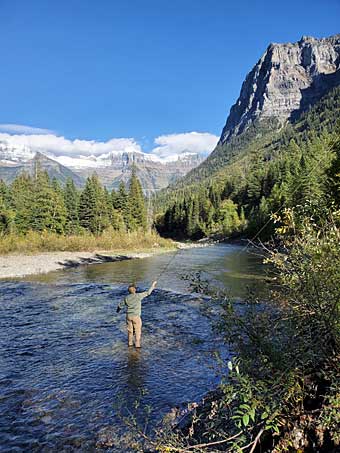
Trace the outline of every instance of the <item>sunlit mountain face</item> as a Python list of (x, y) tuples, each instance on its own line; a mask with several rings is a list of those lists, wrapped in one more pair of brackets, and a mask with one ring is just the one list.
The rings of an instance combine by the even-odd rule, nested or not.
[(40, 166), (48, 171), (51, 177), (55, 177), (62, 182), (68, 177), (72, 177), (79, 186), (83, 185), (86, 177), (96, 172), (104, 185), (110, 189), (119, 187), (120, 181), (128, 182), (133, 167), (135, 166), (145, 192), (151, 192), (159, 190), (168, 186), (197, 166), (204, 160), (207, 154), (190, 152), (188, 149), (176, 154), (161, 156), (136, 150), (119, 151), (115, 150), (95, 155), (88, 155), (87, 149), (77, 155), (65, 155), (46, 149), (39, 150), (26, 144), (12, 144), (10, 140), (5, 138), (0, 139), (0, 177), (9, 183), (22, 171), (30, 171), (34, 166), (34, 162), (39, 161)]

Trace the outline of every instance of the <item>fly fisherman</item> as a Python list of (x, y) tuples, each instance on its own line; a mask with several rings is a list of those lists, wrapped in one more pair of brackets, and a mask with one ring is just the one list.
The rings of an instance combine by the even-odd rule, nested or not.
[(141, 311), (141, 304), (142, 300), (151, 294), (155, 287), (158, 281), (154, 281), (148, 291), (137, 293), (135, 285), (129, 285), (128, 290), (129, 294), (121, 301), (117, 308), (117, 312), (118, 314), (125, 305), (127, 308), (126, 318), (128, 335), (128, 345), (133, 347), (133, 339), (135, 334), (135, 344), (136, 348), (141, 348), (141, 330), (142, 326)]

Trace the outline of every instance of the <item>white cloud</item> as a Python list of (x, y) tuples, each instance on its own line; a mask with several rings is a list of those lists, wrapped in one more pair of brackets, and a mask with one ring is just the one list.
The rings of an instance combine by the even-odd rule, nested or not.
[(42, 135), (38, 134), (24, 135), (0, 133), (0, 140), (6, 142), (8, 146), (15, 148), (22, 148), (26, 147), (35, 152), (37, 151), (51, 154), (55, 156), (96, 156), (113, 152), (141, 152), (140, 146), (136, 143), (134, 139), (128, 138), (114, 138), (105, 142), (101, 142), (93, 140), (79, 140), (81, 139), (69, 140), (64, 137), (51, 134)]
[[(42, 152), (66, 166), (78, 167), (82, 166), (91, 167), (110, 165), (109, 155), (127, 152), (143, 153), (141, 146), (134, 138), (113, 138), (107, 141), (85, 140), (80, 139), (70, 140), (62, 136), (58, 136), (45, 129), (17, 125), (7, 125), (1, 124), (0, 129), (9, 129), (8, 126), (12, 127), (12, 133), (0, 132), (0, 153), (2, 150), (2, 160), (6, 159), (15, 161), (32, 158), (36, 152)], [(174, 161), (189, 154), (198, 154), (206, 156), (214, 149), (218, 141), (218, 137), (209, 133), (190, 132), (158, 136), (154, 141), (155, 146), (150, 153), (144, 153), (148, 159), (165, 162)], [(45, 131), (40, 133), (36, 131)]]
[(27, 125), (11, 124), (0, 124), (0, 131), (1, 131), (18, 134), (53, 134), (53, 131), (47, 129), (28, 126)]
[(191, 132), (186, 133), (163, 135), (156, 138), (154, 142), (159, 146), (154, 148), (151, 153), (161, 158), (169, 158), (182, 155), (180, 154), (192, 153), (206, 155), (213, 151), (219, 139), (219, 137), (209, 133)]

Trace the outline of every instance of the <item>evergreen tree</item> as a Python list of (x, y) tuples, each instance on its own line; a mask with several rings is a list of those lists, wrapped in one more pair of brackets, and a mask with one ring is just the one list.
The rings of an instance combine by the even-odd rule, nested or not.
[(119, 220), (117, 215), (117, 211), (114, 209), (112, 201), (112, 196), (108, 191), (106, 187), (104, 187), (104, 206), (106, 210), (106, 211), (108, 226), (110, 226), (114, 229), (119, 229)]
[(3, 234), (8, 233), (12, 230), (14, 217), (15, 213), (11, 208), (11, 194), (10, 190), (7, 186), (4, 181), (0, 179), (0, 233)]
[(91, 178), (95, 194), (94, 221), (94, 232), (97, 234), (101, 234), (110, 224), (110, 217), (109, 210), (112, 205), (107, 192), (102, 186), (96, 173), (94, 173)]
[(111, 222), (110, 218), (112, 206), (111, 200), (109, 194), (102, 186), (96, 174), (94, 174), (87, 179), (85, 187), (80, 196), (79, 205), (79, 220), (81, 227), (82, 227), (97, 235), (101, 234), (105, 229), (109, 227)]
[(89, 176), (86, 181), (85, 187), (81, 193), (79, 201), (79, 218), (80, 226), (89, 231), (95, 233), (95, 222), (96, 198), (96, 194), (95, 189), (93, 186), (92, 180)]
[(129, 188), (129, 194), (128, 198), (129, 202), (129, 206), (131, 210), (130, 230), (141, 229), (146, 230), (147, 226), (147, 214), (144, 197), (141, 185), (139, 179), (137, 178), (135, 166), (132, 171)]
[(129, 200), (129, 196), (124, 183), (125, 182), (121, 181), (119, 187), (117, 194), (116, 192), (115, 201), (115, 208), (122, 218), (126, 229), (129, 230), (131, 229), (131, 225), (132, 221), (131, 216), (131, 212)]
[(80, 225), (79, 222), (79, 215), (78, 211), (79, 207), (79, 196), (73, 180), (74, 179), (68, 178), (65, 185), (63, 193), (66, 210), (66, 221), (65, 230), (67, 234), (76, 234), (79, 230)]
[(112, 214), (112, 221), (111, 221), (113, 228), (118, 230), (122, 230), (126, 229), (126, 228), (123, 216), (123, 206), (126, 201), (126, 196), (125, 187), (121, 190), (125, 192), (121, 198), (121, 191), (119, 195), (119, 193), (113, 189), (112, 190), (111, 194)]
[(31, 228), (37, 231), (42, 231), (46, 230), (58, 233), (63, 233), (64, 231), (66, 220), (66, 210), (62, 193), (59, 186), (53, 187), (48, 176), (47, 172), (43, 171), (39, 168), (37, 168), (35, 174), (35, 178), (33, 186), (34, 199), (32, 205), (32, 209)]
[(18, 233), (26, 233), (29, 229), (33, 229), (33, 205), (35, 196), (34, 191), (34, 186), (33, 181), (31, 177), (28, 173), (24, 172), (15, 178), (10, 187), (12, 195), (12, 207), (15, 213), (14, 219), (14, 223), (15, 229)]
[(331, 201), (334, 200), (339, 207), (340, 205), (340, 133), (336, 138), (333, 144), (332, 149), (333, 154), (332, 157), (332, 161), (327, 173), (328, 180), (326, 188)]

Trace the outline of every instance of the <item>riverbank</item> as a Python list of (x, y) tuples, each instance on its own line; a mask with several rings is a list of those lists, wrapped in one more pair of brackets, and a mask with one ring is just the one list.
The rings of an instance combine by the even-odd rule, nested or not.
[(58, 251), (27, 254), (16, 253), (0, 256), (0, 279), (18, 278), (36, 274), (43, 274), (62, 269), (73, 268), (84, 265), (89, 265), (128, 260), (131, 259), (140, 259), (149, 257), (155, 255), (172, 252), (179, 249), (185, 249), (208, 246), (209, 244), (170, 242), (168, 246), (162, 246), (156, 245), (151, 248), (142, 248), (138, 251), (132, 250), (99, 250), (91, 252), (84, 251), (82, 252)]
[(174, 250), (174, 248), (158, 248), (137, 252), (107, 251), (85, 252), (48, 252), (28, 255), (18, 254), (5, 255), (0, 257), (0, 279), (24, 277), (29, 275), (38, 274), (42, 274), (62, 269), (73, 268), (83, 265), (89, 265), (133, 259), (139, 259), (149, 257), (156, 254), (166, 253)]

